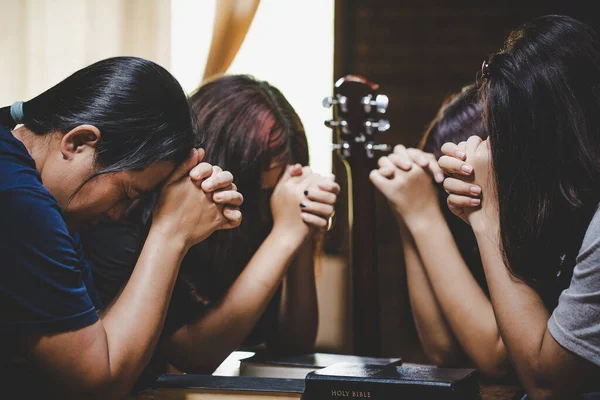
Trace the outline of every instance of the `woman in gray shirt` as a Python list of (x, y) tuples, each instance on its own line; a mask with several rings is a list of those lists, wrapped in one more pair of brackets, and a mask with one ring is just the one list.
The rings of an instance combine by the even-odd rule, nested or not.
[[(551, 15), (534, 19), (511, 33), (503, 49), (493, 55), (482, 67), (484, 112), (490, 136), (486, 141), (474, 136), (459, 145), (444, 144), (440, 165), (450, 177), (445, 180), (444, 187), (450, 193), (448, 201), (451, 210), (470, 224), (476, 236), (501, 339), (506, 346), (513, 366), (528, 395), (536, 399), (573, 398), (583, 393), (598, 390), (599, 382), (593, 378), (600, 376), (600, 325), (593, 319), (600, 312), (600, 215), (596, 212), (600, 196), (600, 44), (595, 32), (587, 25), (570, 17)], [(557, 308), (551, 314), (542, 302), (540, 294), (545, 285), (570, 270), (573, 274), (570, 285), (560, 296)], [(470, 190), (475, 185), (481, 189), (480, 196), (474, 196)]]

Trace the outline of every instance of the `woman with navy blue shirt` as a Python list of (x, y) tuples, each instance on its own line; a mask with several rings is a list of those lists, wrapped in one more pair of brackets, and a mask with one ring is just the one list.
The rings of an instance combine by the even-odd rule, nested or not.
[[(214, 231), (238, 226), (242, 217), (238, 208), (243, 199), (232, 183), (232, 175), (201, 161), (204, 151), (195, 149), (194, 124), (185, 94), (175, 79), (163, 68), (147, 60), (130, 57), (119, 57), (101, 61), (82, 69), (33, 99), (0, 109), (0, 339), (0, 373), (3, 389), (18, 393), (21, 398), (43, 394), (63, 398), (115, 398), (127, 393), (150, 358), (160, 334), (181, 260), (189, 248), (207, 237)], [(99, 314), (100, 304), (77, 232), (89, 225), (106, 218), (115, 219), (122, 217), (136, 200), (149, 192), (159, 193), (149, 234), (131, 278), (118, 297)], [(216, 190), (221, 191), (228, 204), (218, 204), (211, 194)]]

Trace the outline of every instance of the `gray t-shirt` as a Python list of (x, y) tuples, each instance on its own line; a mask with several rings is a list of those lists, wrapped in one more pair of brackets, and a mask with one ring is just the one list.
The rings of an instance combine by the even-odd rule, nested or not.
[(596, 211), (587, 229), (581, 248), (577, 257), (572, 279), (569, 287), (560, 294), (558, 305), (552, 314), (548, 324), (549, 331), (555, 340), (563, 347), (596, 365), (600, 366), (600, 206)]

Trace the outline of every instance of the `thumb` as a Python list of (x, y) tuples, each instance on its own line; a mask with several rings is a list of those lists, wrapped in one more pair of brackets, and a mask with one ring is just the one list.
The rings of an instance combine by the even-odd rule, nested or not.
[(198, 150), (194, 148), (190, 152), (188, 158), (177, 167), (171, 174), (169, 178), (165, 184), (169, 184), (179, 180), (184, 177), (188, 176), (189, 172), (192, 168), (198, 164), (199, 160), (199, 154)]
[(388, 183), (389, 179), (385, 177), (381, 174), (379, 170), (372, 170), (369, 175), (369, 178), (373, 184), (381, 193), (385, 195), (386, 183)]
[(204, 160), (205, 156), (205, 150), (202, 148), (197, 148), (198, 156), (198, 163), (202, 162)]
[(293, 176), (297, 175), (297, 167), (294, 165), (287, 165), (285, 170), (282, 176), (281, 177), (279, 182), (284, 182), (288, 180)]

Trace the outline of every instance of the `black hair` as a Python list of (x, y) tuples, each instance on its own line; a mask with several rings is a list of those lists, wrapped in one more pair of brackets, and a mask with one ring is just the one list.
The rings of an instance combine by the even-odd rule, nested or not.
[(493, 167), (498, 195), (501, 247), (506, 264), (514, 275), (537, 287), (555, 279), (568, 265), (571, 273), (585, 232), (600, 199), (600, 44), (596, 34), (591, 27), (571, 17), (559, 15), (546, 15), (524, 24), (509, 35), (503, 48), (489, 58), (483, 81), (482, 93), (485, 103), (485, 114), (489, 132)]
[[(35, 134), (44, 135), (53, 132), (67, 132), (80, 125), (87, 124), (97, 127), (102, 135), (96, 147), (96, 164), (101, 170), (88, 179), (102, 173), (142, 169), (158, 161), (172, 161), (179, 163), (186, 159), (195, 143), (196, 133), (189, 104), (184, 91), (174, 77), (162, 67), (145, 59), (133, 57), (115, 57), (99, 61), (76, 72), (48, 90), (23, 104), (23, 117), (21, 123)], [(12, 118), (9, 107), (2, 107), (0, 111), (0, 124), (12, 129), (16, 126), (16, 121)]]

